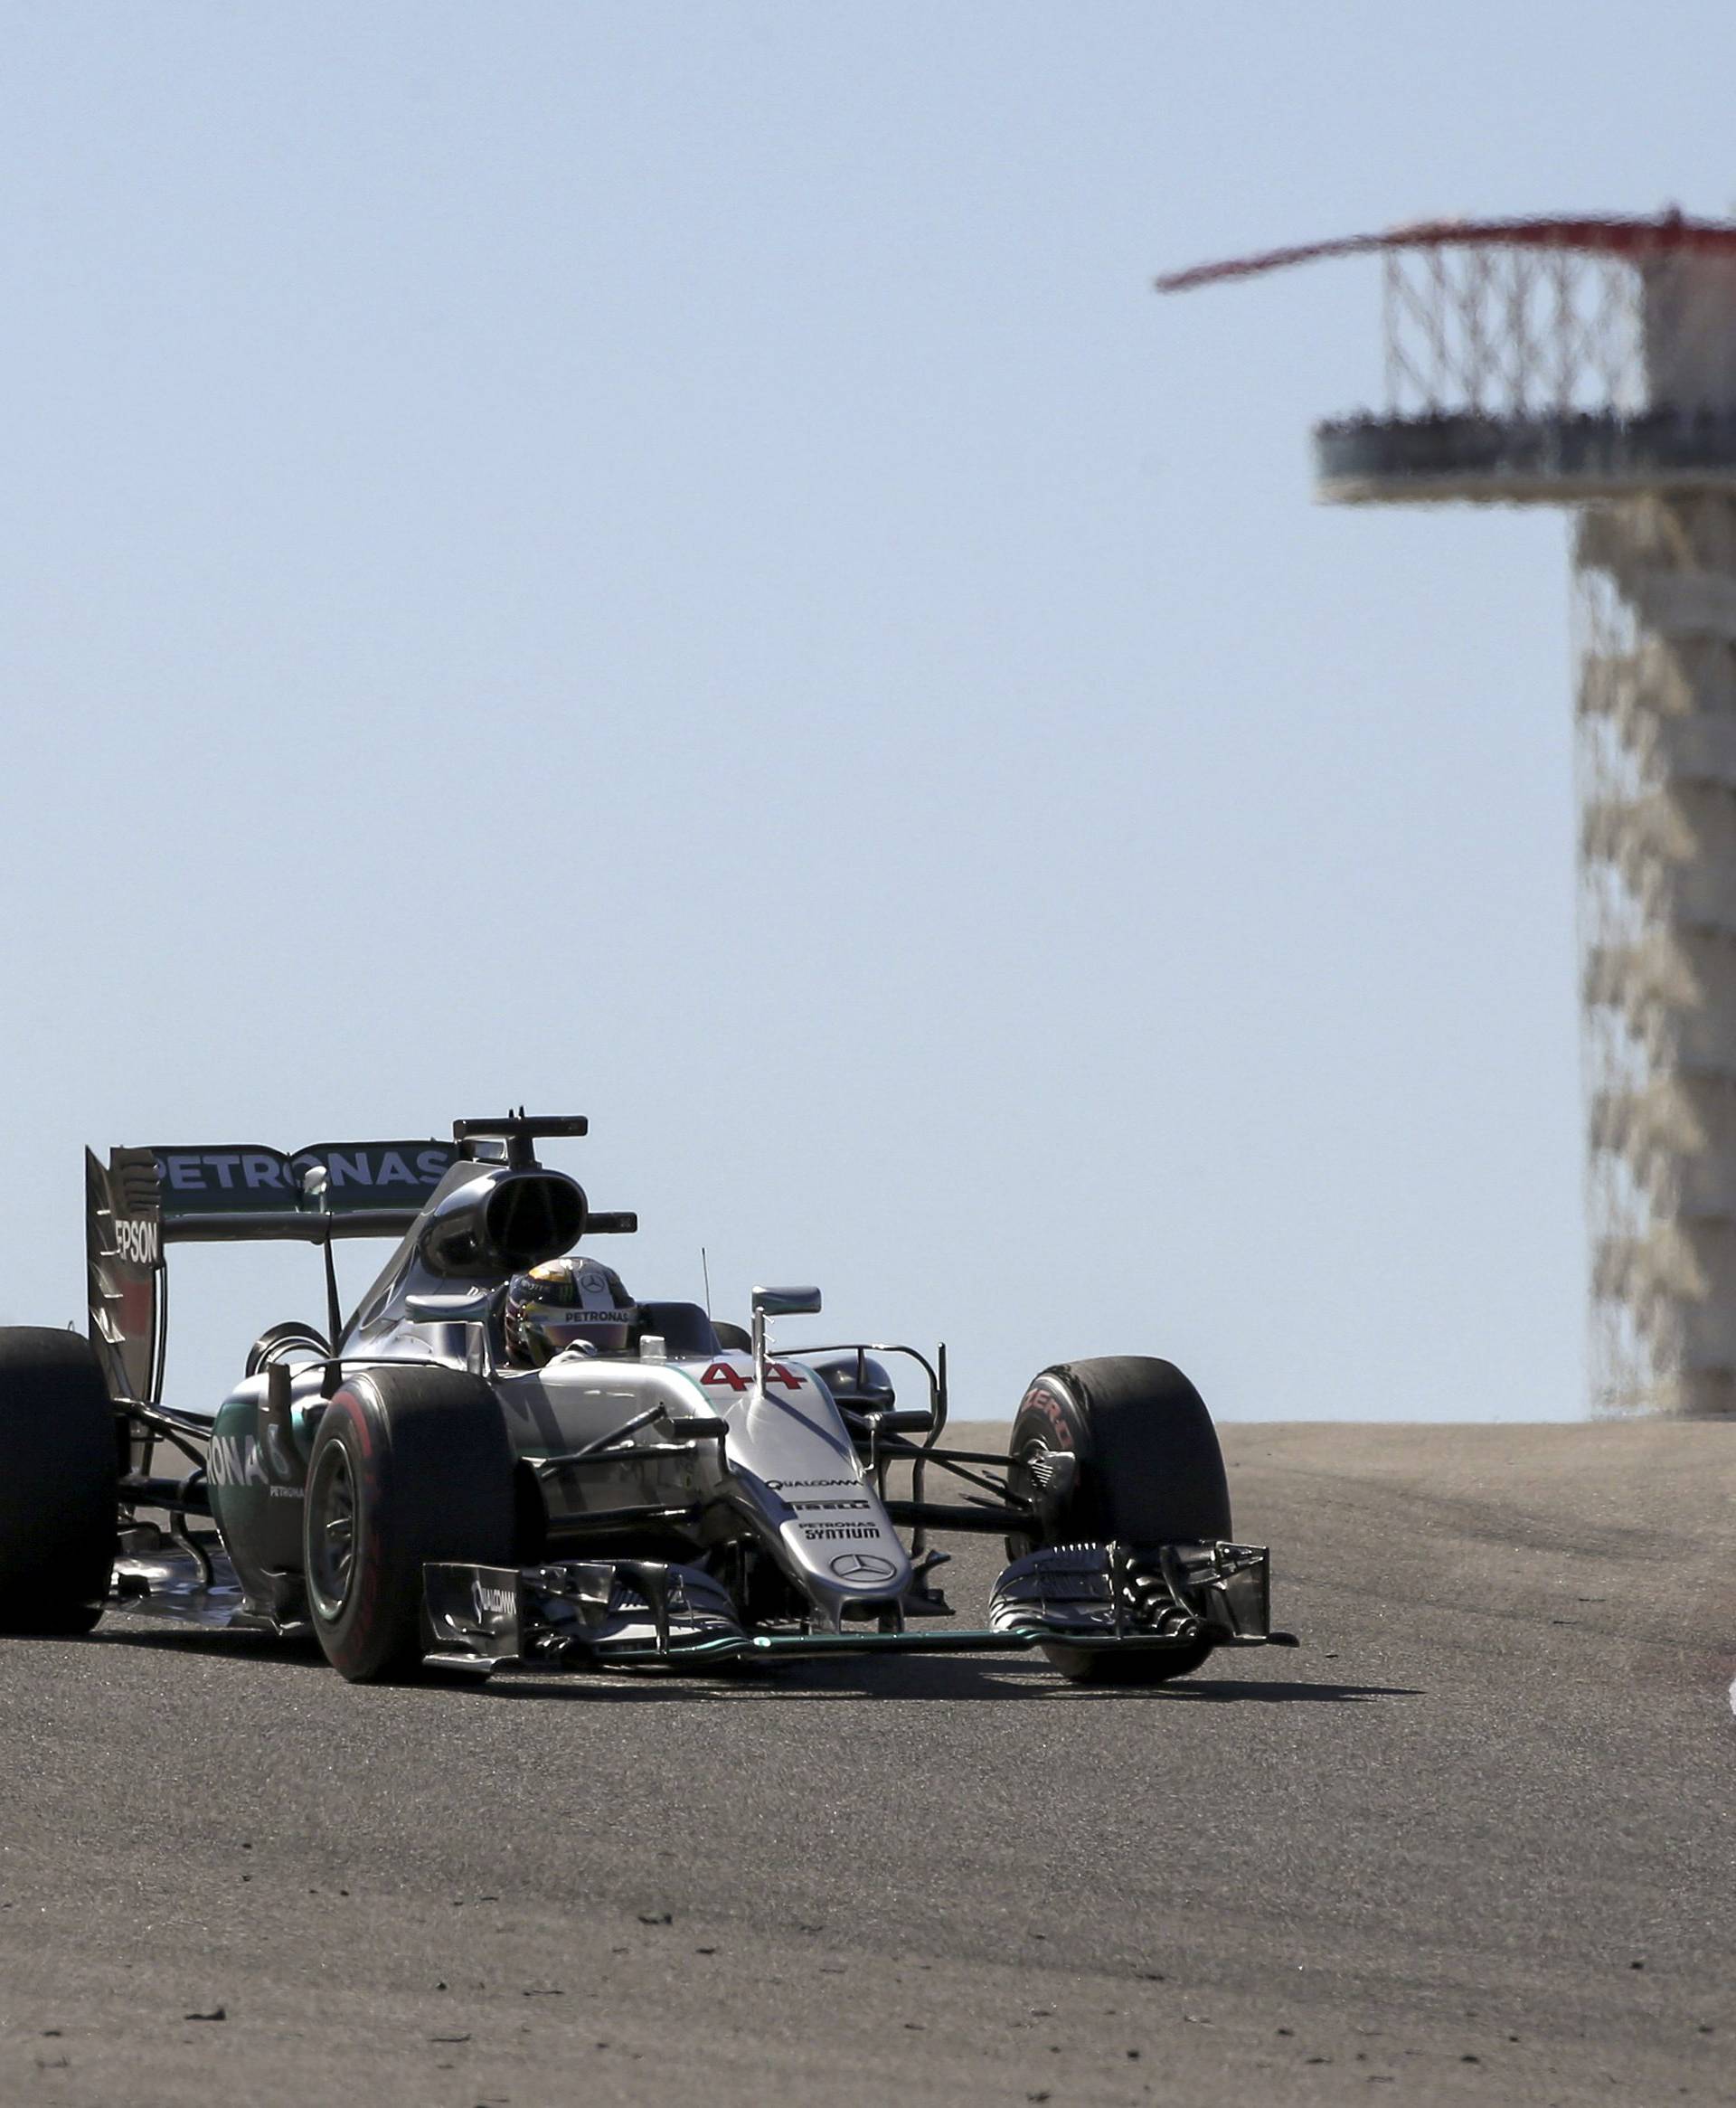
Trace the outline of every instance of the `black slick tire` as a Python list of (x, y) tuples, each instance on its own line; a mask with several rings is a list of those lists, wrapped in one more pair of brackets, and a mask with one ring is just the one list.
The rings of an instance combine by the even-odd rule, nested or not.
[[(1033, 1380), (1016, 1413), (1009, 1444), (1011, 1489), (1036, 1502), (1038, 1528), (1008, 1540), (1009, 1555), (1016, 1556), (1043, 1545), (1120, 1542), (1141, 1546), (1232, 1538), (1227, 1479), (1216, 1432), (1196, 1388), (1175, 1365), (1153, 1357), (1118, 1356), (1055, 1365)], [(1199, 1668), (1212, 1650), (1208, 1641), (1184, 1649), (1096, 1652), (1050, 1641), (1043, 1651), (1069, 1681), (1146, 1686), (1165, 1682)], [(1071, 1485), (1044, 1489), (1027, 1461), (1039, 1449), (1072, 1455)]]
[(110, 1584), (117, 1543), (118, 1453), (116, 1414), (94, 1350), (81, 1336), (53, 1328), (19, 1328), (0, 1330), (0, 1632), (66, 1635), (87, 1633), (98, 1623)]
[(515, 1565), (514, 1457), (499, 1405), (485, 1382), (462, 1371), (408, 1366), (361, 1371), (343, 1381), (322, 1415), (310, 1456), (305, 1511), (305, 1559), (310, 1617), (322, 1650), (346, 1680), (403, 1680), (418, 1674), (427, 1645), (423, 1567), (429, 1561)]

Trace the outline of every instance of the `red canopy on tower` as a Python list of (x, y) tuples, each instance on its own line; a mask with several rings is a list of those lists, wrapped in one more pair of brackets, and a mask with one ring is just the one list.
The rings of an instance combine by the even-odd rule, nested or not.
[(1584, 254), (1626, 257), (1680, 251), (1736, 256), (1736, 223), (1694, 220), (1672, 212), (1651, 219), (1617, 216), (1563, 216), (1480, 221), (1448, 219), (1420, 222), (1382, 232), (1297, 245), (1194, 267), (1157, 277), (1154, 284), (1160, 292), (1176, 292), (1338, 256), (1407, 249), (1497, 247), (1564, 250)]

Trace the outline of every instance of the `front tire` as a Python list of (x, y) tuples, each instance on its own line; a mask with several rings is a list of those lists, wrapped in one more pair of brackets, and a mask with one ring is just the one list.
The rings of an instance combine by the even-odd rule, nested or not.
[[(1008, 1539), (1008, 1555), (1017, 1557), (1043, 1545), (1120, 1542), (1143, 1546), (1232, 1538), (1227, 1479), (1215, 1429), (1196, 1388), (1175, 1365), (1154, 1357), (1119, 1356), (1054, 1365), (1033, 1380), (1016, 1414), (1010, 1441), (1009, 1486), (1037, 1505), (1037, 1530)], [(1210, 1640), (1174, 1649), (1096, 1650), (1044, 1641), (1044, 1655), (1071, 1682), (1128, 1686), (1160, 1685), (1198, 1668), (1211, 1653)], [(1043, 1453), (1073, 1461), (1048, 1465)]]
[(306, 1579), (311, 1621), (326, 1656), (346, 1679), (356, 1683), (414, 1676), (428, 1645), (422, 1566), (430, 1561), (515, 1565), (514, 1457), (499, 1405), (486, 1382), (455, 1369), (409, 1367), (369, 1369), (344, 1379), (321, 1417), (309, 1460), (304, 1528)]
[(110, 1584), (117, 1543), (118, 1452), (116, 1415), (97, 1356), (85, 1338), (53, 1328), (20, 1328), (0, 1330), (0, 1632), (73, 1635), (90, 1631), (101, 1615)]

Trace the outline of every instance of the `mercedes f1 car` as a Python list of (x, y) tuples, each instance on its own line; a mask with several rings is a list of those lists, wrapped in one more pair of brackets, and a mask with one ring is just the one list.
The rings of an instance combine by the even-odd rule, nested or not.
[[(1169, 1362), (1132, 1356), (1061, 1363), (1038, 1375), (1017, 1406), (1006, 1455), (942, 1446), (949, 1406), (946, 1356), (871, 1343), (773, 1351), (770, 1321), (820, 1309), (813, 1289), (757, 1289), (745, 1333), (683, 1301), (629, 1302), (611, 1270), (575, 1259), (604, 1301), (535, 1358), (514, 1351), (508, 1295), (584, 1240), (633, 1232), (635, 1216), (593, 1211), (575, 1179), (538, 1161), (539, 1139), (583, 1135), (583, 1119), (524, 1117), (457, 1122), (452, 1141), (322, 1145), (288, 1154), (259, 1147), (122, 1149), (87, 1162), (90, 1338), (39, 1328), (0, 1330), (0, 1631), (84, 1633), (109, 1605), (282, 1635), (310, 1631), (342, 1675), (356, 1682), (448, 1669), (709, 1667), (847, 1651), (1041, 1649), (1068, 1678), (1144, 1685), (1192, 1671), (1215, 1649), (1295, 1641), (1269, 1627), (1269, 1553), (1235, 1541), (1217, 1435), (1195, 1389)], [(163, 1401), (169, 1245), (234, 1239), (301, 1239), (324, 1251), (327, 1322), (276, 1324), (254, 1343), (241, 1380), (212, 1413)], [(960, 1629), (937, 1583), (940, 1531), (1004, 1536), (1008, 1555), (981, 1627)], [(340, 1313), (334, 1243), (372, 1235), (398, 1241), (382, 1271), (347, 1319)], [(918, 1404), (895, 1395), (892, 1363), (915, 1371)]]

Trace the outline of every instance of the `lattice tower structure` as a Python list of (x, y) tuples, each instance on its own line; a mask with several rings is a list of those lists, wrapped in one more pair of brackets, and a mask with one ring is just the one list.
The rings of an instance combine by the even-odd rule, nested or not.
[(1736, 1418), (1736, 226), (1667, 214), (1654, 220), (1600, 218), (1433, 222), (1201, 267), (1157, 280), (1169, 292), (1333, 256), (1372, 253), (1382, 265), (1385, 403), (1315, 428), (1317, 492), (1328, 503), (1539, 503), (1570, 509), (1574, 576), (1584, 1066), (1588, 1123), (1592, 1404), (1600, 1411)]

